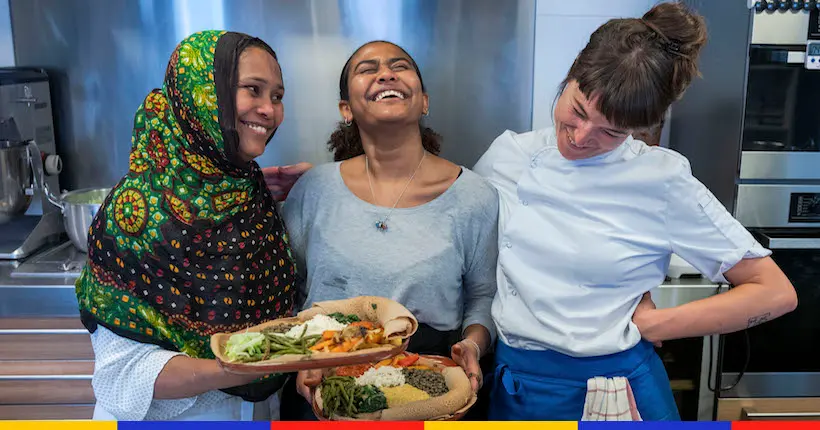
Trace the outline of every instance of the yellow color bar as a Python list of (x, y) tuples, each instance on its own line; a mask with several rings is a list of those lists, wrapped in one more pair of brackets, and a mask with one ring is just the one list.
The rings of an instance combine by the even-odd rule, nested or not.
[(536, 430), (578, 430), (578, 422), (481, 422), (474, 422), (462, 421), (460, 422), (426, 422), (424, 426), (425, 430)]
[(22, 421), (0, 421), (0, 430), (117, 430), (117, 422), (113, 421)]

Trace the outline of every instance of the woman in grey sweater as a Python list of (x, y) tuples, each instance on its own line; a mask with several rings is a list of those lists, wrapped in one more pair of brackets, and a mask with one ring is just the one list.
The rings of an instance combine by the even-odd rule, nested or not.
[[(421, 324), (408, 349), (413, 352), (451, 355), (471, 377), (475, 391), (482, 385), (479, 360), (489, 348), (496, 332), (489, 312), (496, 289), (498, 199), (495, 189), (473, 172), (436, 156), (440, 150), (439, 137), (419, 122), (428, 111), (428, 100), (417, 64), (403, 49), (387, 41), (364, 44), (349, 59), (341, 72), (339, 109), (343, 120), (328, 142), (337, 162), (315, 167), (301, 177), (285, 200), (283, 213), (300, 273), (307, 279), (302, 292), (305, 307), (318, 301), (348, 298), (363, 295), (385, 296), (400, 302), (416, 315)], [(319, 382), (317, 372), (301, 372), (296, 381), (297, 392), (308, 397), (308, 386)]]

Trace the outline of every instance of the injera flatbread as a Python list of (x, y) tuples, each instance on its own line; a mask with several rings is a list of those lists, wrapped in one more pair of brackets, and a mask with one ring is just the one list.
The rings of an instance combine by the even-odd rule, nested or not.
[(317, 302), (312, 307), (301, 312), (297, 315), (300, 320), (307, 320), (318, 314), (328, 314), (339, 312), (346, 314), (355, 314), (371, 321), (377, 321), (383, 326), (386, 336), (398, 336), (405, 338), (412, 336), (418, 328), (418, 323), (414, 316), (403, 306), (397, 302), (383, 297), (371, 296), (361, 296), (355, 298), (342, 300)]
[[(445, 379), (449, 392), (441, 396), (431, 398), (426, 400), (409, 403), (393, 408), (388, 408), (374, 413), (364, 414), (359, 414), (352, 418), (348, 417), (337, 416), (332, 419), (343, 421), (349, 420), (396, 421), (425, 421), (445, 419), (470, 407), (475, 401), (475, 395), (472, 390), (471, 382), (461, 367), (443, 367), (442, 374)], [(316, 403), (322, 411), (321, 387), (317, 387), (315, 397)], [(442, 368), (438, 364), (422, 357), (417, 363)]]
[[(416, 318), (402, 305), (387, 298), (372, 296), (362, 296), (356, 298), (332, 301), (317, 302), (312, 307), (301, 312), (295, 317), (274, 320), (248, 328), (242, 332), (258, 332), (270, 327), (286, 323), (299, 323), (310, 319), (317, 314), (328, 314), (336, 312), (347, 314), (355, 314), (364, 320), (376, 321), (384, 328), (387, 336), (397, 336), (403, 339), (409, 338), (416, 332), (418, 325)], [(332, 357), (366, 355), (381, 351), (388, 351), (397, 347), (393, 345), (385, 345), (377, 348), (366, 349), (343, 353), (315, 352), (309, 355), (301, 355), (289, 354), (262, 361), (242, 363), (244, 367), (263, 366), (281, 363), (289, 363), (307, 360), (318, 360)], [(226, 363), (231, 361), (224, 354), (225, 346), (232, 333), (219, 333), (211, 336), (211, 347), (216, 357), (221, 361)]]

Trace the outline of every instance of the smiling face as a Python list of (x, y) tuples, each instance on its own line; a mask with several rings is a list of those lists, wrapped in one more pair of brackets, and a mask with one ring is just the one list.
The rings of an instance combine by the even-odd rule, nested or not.
[(239, 152), (243, 160), (248, 162), (261, 155), (275, 130), (282, 122), (284, 118), (284, 112), (282, 100), (284, 93), (284, 87), (279, 64), (268, 52), (260, 48), (252, 46), (244, 50), (240, 56), (238, 66), (238, 83), (236, 95), (236, 128), (239, 138)]
[(359, 125), (394, 123), (418, 123), (420, 116), (428, 110), (428, 98), (423, 90), (421, 81), (409, 56), (400, 48), (392, 44), (383, 42), (374, 42), (359, 49), (348, 62), (348, 100), (341, 100), (339, 106), (340, 112), (345, 121), (349, 122), (355, 119)]
[(570, 81), (559, 98), (555, 108), (554, 119), (558, 148), (563, 157), (569, 160), (579, 160), (589, 158), (609, 152), (620, 146), (632, 131), (613, 126), (596, 108), (595, 98), (589, 101), (580, 90), (576, 81)]

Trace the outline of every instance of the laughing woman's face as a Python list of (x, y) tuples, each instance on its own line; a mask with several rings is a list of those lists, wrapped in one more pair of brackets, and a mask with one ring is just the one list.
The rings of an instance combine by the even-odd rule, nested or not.
[(248, 47), (240, 56), (238, 66), (238, 86), (236, 96), (236, 128), (239, 138), (239, 152), (244, 161), (250, 161), (264, 153), (266, 145), (272, 134), (282, 122), (284, 118), (284, 109), (282, 101), (284, 93), (284, 87), (280, 68), (278, 62), (266, 51), (257, 47)]
[(631, 132), (611, 125), (603, 115), (597, 110), (595, 100), (588, 100), (579, 88), (577, 82), (570, 81), (559, 98), (555, 108), (554, 121), (559, 152), (568, 160), (577, 160), (589, 158), (614, 150), (624, 142)]

